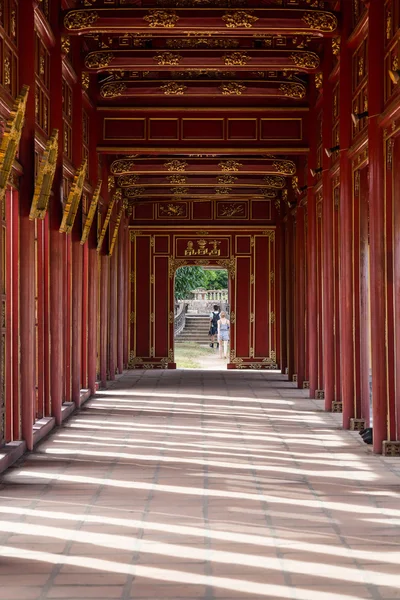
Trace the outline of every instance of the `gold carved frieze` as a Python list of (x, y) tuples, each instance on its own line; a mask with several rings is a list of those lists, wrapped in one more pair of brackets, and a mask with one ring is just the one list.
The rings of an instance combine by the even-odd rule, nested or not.
[(187, 169), (188, 163), (184, 161), (178, 159), (174, 159), (167, 162), (162, 165), (169, 171), (183, 172)]
[(292, 53), (290, 57), (297, 67), (302, 68), (313, 69), (318, 68), (320, 64), (320, 60), (318, 54), (311, 52), (296, 52)]
[(32, 203), (29, 218), (30, 220), (39, 219), (44, 219), (46, 215), (50, 198), (53, 181), (57, 164), (58, 150), (58, 130), (55, 129), (46, 144), (46, 146), (40, 162), (36, 179)]
[(93, 10), (73, 10), (66, 15), (64, 19), (64, 25), (67, 30), (77, 31), (93, 27), (99, 17), (98, 13)]
[(250, 12), (242, 10), (236, 10), (238, 11), (227, 12), (222, 18), (227, 28), (252, 28), (255, 22), (258, 21), (258, 18)]
[(113, 174), (116, 175), (122, 175), (122, 174), (131, 172), (134, 168), (135, 164), (134, 160), (130, 158), (125, 158), (127, 159), (118, 159), (112, 162), (110, 169)]
[(236, 51), (229, 54), (226, 54), (222, 56), (223, 63), (227, 66), (245, 66), (251, 59), (247, 52)]
[(305, 97), (306, 93), (306, 89), (303, 84), (295, 83), (282, 83), (279, 87), (279, 91), (283, 96), (292, 98), (301, 99)]
[(226, 218), (240, 218), (245, 216), (245, 203), (232, 203), (230, 204), (222, 204), (219, 209), (219, 213), (218, 216)]
[(7, 120), (0, 147), (0, 201), (4, 198), (5, 192), (10, 178), (15, 157), (18, 149), (24, 123), (26, 106), (29, 91), (29, 87), (24, 85), (19, 96), (15, 100), (13, 107)]
[(182, 56), (180, 54), (169, 52), (160, 52), (153, 57), (153, 59), (158, 65), (163, 66), (175, 66), (179, 65), (180, 61), (182, 60)]
[(80, 243), (83, 245), (86, 241), (89, 235), (96, 211), (101, 190), (102, 180), (99, 181), (93, 193), (92, 199), (90, 205), (89, 210), (84, 223), (82, 235)]
[(167, 217), (169, 218), (186, 216), (186, 205), (169, 203), (167, 205), (159, 204), (159, 217)]
[(265, 186), (268, 187), (279, 189), (283, 189), (285, 187), (286, 183), (285, 178), (281, 176), (267, 175), (263, 178), (263, 179), (265, 183)]
[(75, 174), (64, 208), (62, 221), (59, 230), (60, 232), (69, 234), (72, 230), (82, 194), (87, 170), (87, 160), (85, 160)]
[(261, 188), (260, 187), (259, 192), (265, 199), (274, 199), (277, 197), (277, 193), (275, 190), (266, 188)]
[(134, 198), (142, 196), (146, 191), (146, 189), (141, 187), (131, 187), (126, 189), (125, 193), (126, 197), (130, 198)]
[(173, 28), (179, 20), (179, 17), (174, 10), (150, 10), (148, 14), (143, 17), (148, 24), (150, 28)]
[(110, 65), (113, 60), (115, 56), (113, 52), (100, 51), (98, 52), (92, 52), (87, 55), (85, 59), (85, 67), (91, 69), (104, 68)]
[(127, 88), (126, 84), (123, 82), (109, 82), (102, 85), (100, 89), (100, 95), (104, 98), (113, 98), (121, 96)]
[(184, 175), (179, 174), (175, 174), (167, 177), (167, 179), (171, 185), (185, 185), (187, 182), (187, 177)]
[(246, 86), (240, 83), (236, 82), (225, 82), (227, 83), (222, 83), (220, 87), (219, 85), (220, 92), (221, 90), (222, 95), (242, 95), (242, 93), (246, 90)]
[(232, 188), (227, 187), (223, 187), (221, 188), (215, 188), (215, 193), (218, 195), (228, 195), (231, 193), (232, 189)]
[(161, 88), (159, 89), (166, 95), (182, 95), (186, 92), (187, 86), (181, 83), (175, 82), (169, 82), (159, 87)]
[(238, 177), (229, 174), (225, 174), (217, 177), (217, 183), (220, 185), (231, 185), (235, 183), (238, 178)]
[(131, 187), (136, 185), (140, 179), (138, 175), (134, 174), (130, 175), (122, 175), (118, 177), (118, 186), (124, 188)]
[(316, 11), (312, 12), (306, 12), (302, 19), (305, 24), (312, 29), (323, 32), (332, 32), (336, 30), (338, 26), (338, 22), (336, 17), (331, 13), (326, 12), (322, 11)]
[(231, 278), (234, 279), (236, 274), (236, 261), (234, 257), (231, 257), (227, 259), (218, 260), (217, 263), (218, 265), (227, 270)]
[(235, 172), (239, 171), (239, 167), (243, 166), (240, 162), (233, 160), (228, 160), (218, 163), (219, 168), (220, 167), (222, 171), (227, 172)]
[(283, 174), (286, 175), (295, 175), (296, 173), (296, 166), (294, 162), (289, 160), (285, 160), (275, 159), (274, 158), (273, 165), (277, 170), (278, 172)]
[(182, 38), (169, 38), (166, 42), (166, 46), (171, 49), (189, 49), (204, 48), (233, 49), (239, 47), (239, 41), (234, 39), (226, 38), (228, 39), (221, 39), (211, 38), (205, 34), (196, 37)]

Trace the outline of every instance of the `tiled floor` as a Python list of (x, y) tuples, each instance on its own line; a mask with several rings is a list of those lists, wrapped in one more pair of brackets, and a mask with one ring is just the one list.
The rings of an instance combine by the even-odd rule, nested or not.
[(168, 599), (247, 599), (342, 600), (367, 599), (384, 600), (400, 598), (400, 460), (375, 457), (356, 434), (340, 431), (338, 417), (322, 412), (321, 402), (313, 401), (278, 374), (254, 372), (198, 371), (133, 371), (88, 403), (83, 410), (4, 476), (0, 488), (0, 598), (4, 600), (91, 599), (150, 600)]

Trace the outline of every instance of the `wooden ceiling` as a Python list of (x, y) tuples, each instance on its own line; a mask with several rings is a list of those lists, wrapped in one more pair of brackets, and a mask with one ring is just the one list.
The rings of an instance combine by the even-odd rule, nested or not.
[(325, 48), (339, 33), (338, 18), (333, 9), (337, 1), (311, 0), (83, 0), (82, 5), (65, 12), (63, 19), (65, 34), (81, 37), (82, 69), (99, 109), (99, 151), (107, 155), (111, 174), (130, 202), (172, 201), (231, 198), (246, 199), (277, 196), (292, 184), (299, 158), (307, 153), (308, 106)]

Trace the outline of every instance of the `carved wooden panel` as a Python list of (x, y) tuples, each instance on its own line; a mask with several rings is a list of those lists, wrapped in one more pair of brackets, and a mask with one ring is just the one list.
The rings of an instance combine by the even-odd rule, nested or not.
[(36, 34), (35, 39), (35, 121), (45, 134), (49, 134), (50, 96), (50, 55), (40, 38), (38, 34)]
[(64, 156), (72, 160), (72, 120), (73, 116), (72, 103), (72, 89), (68, 82), (63, 78), (63, 125), (64, 129), (63, 134), (63, 150)]
[(3, 29), (0, 32), (0, 83), (13, 97), (17, 96), (19, 90), (18, 71), (18, 3), (14, 0), (3, 1), (1, 7), (0, 23)]

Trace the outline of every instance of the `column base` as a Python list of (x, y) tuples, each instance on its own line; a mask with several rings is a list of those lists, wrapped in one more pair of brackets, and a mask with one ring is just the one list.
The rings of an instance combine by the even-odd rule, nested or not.
[(343, 404), (342, 402), (334, 401), (332, 403), (332, 407), (331, 412), (334, 413), (342, 413), (343, 411)]
[(382, 452), (383, 456), (395, 457), (399, 457), (400, 459), (400, 441), (383, 441), (382, 448)]
[(295, 383), (297, 383), (297, 374), (293, 374), (292, 378), (292, 382)]
[(315, 399), (323, 399), (325, 398), (324, 394), (324, 390), (316, 390), (315, 393)]
[(306, 380), (307, 381), (303, 381), (303, 389), (309, 389), (310, 387), (310, 382)]
[(365, 429), (366, 423), (365, 419), (351, 418), (350, 421), (350, 430), (353, 431), (361, 431), (361, 430)]

